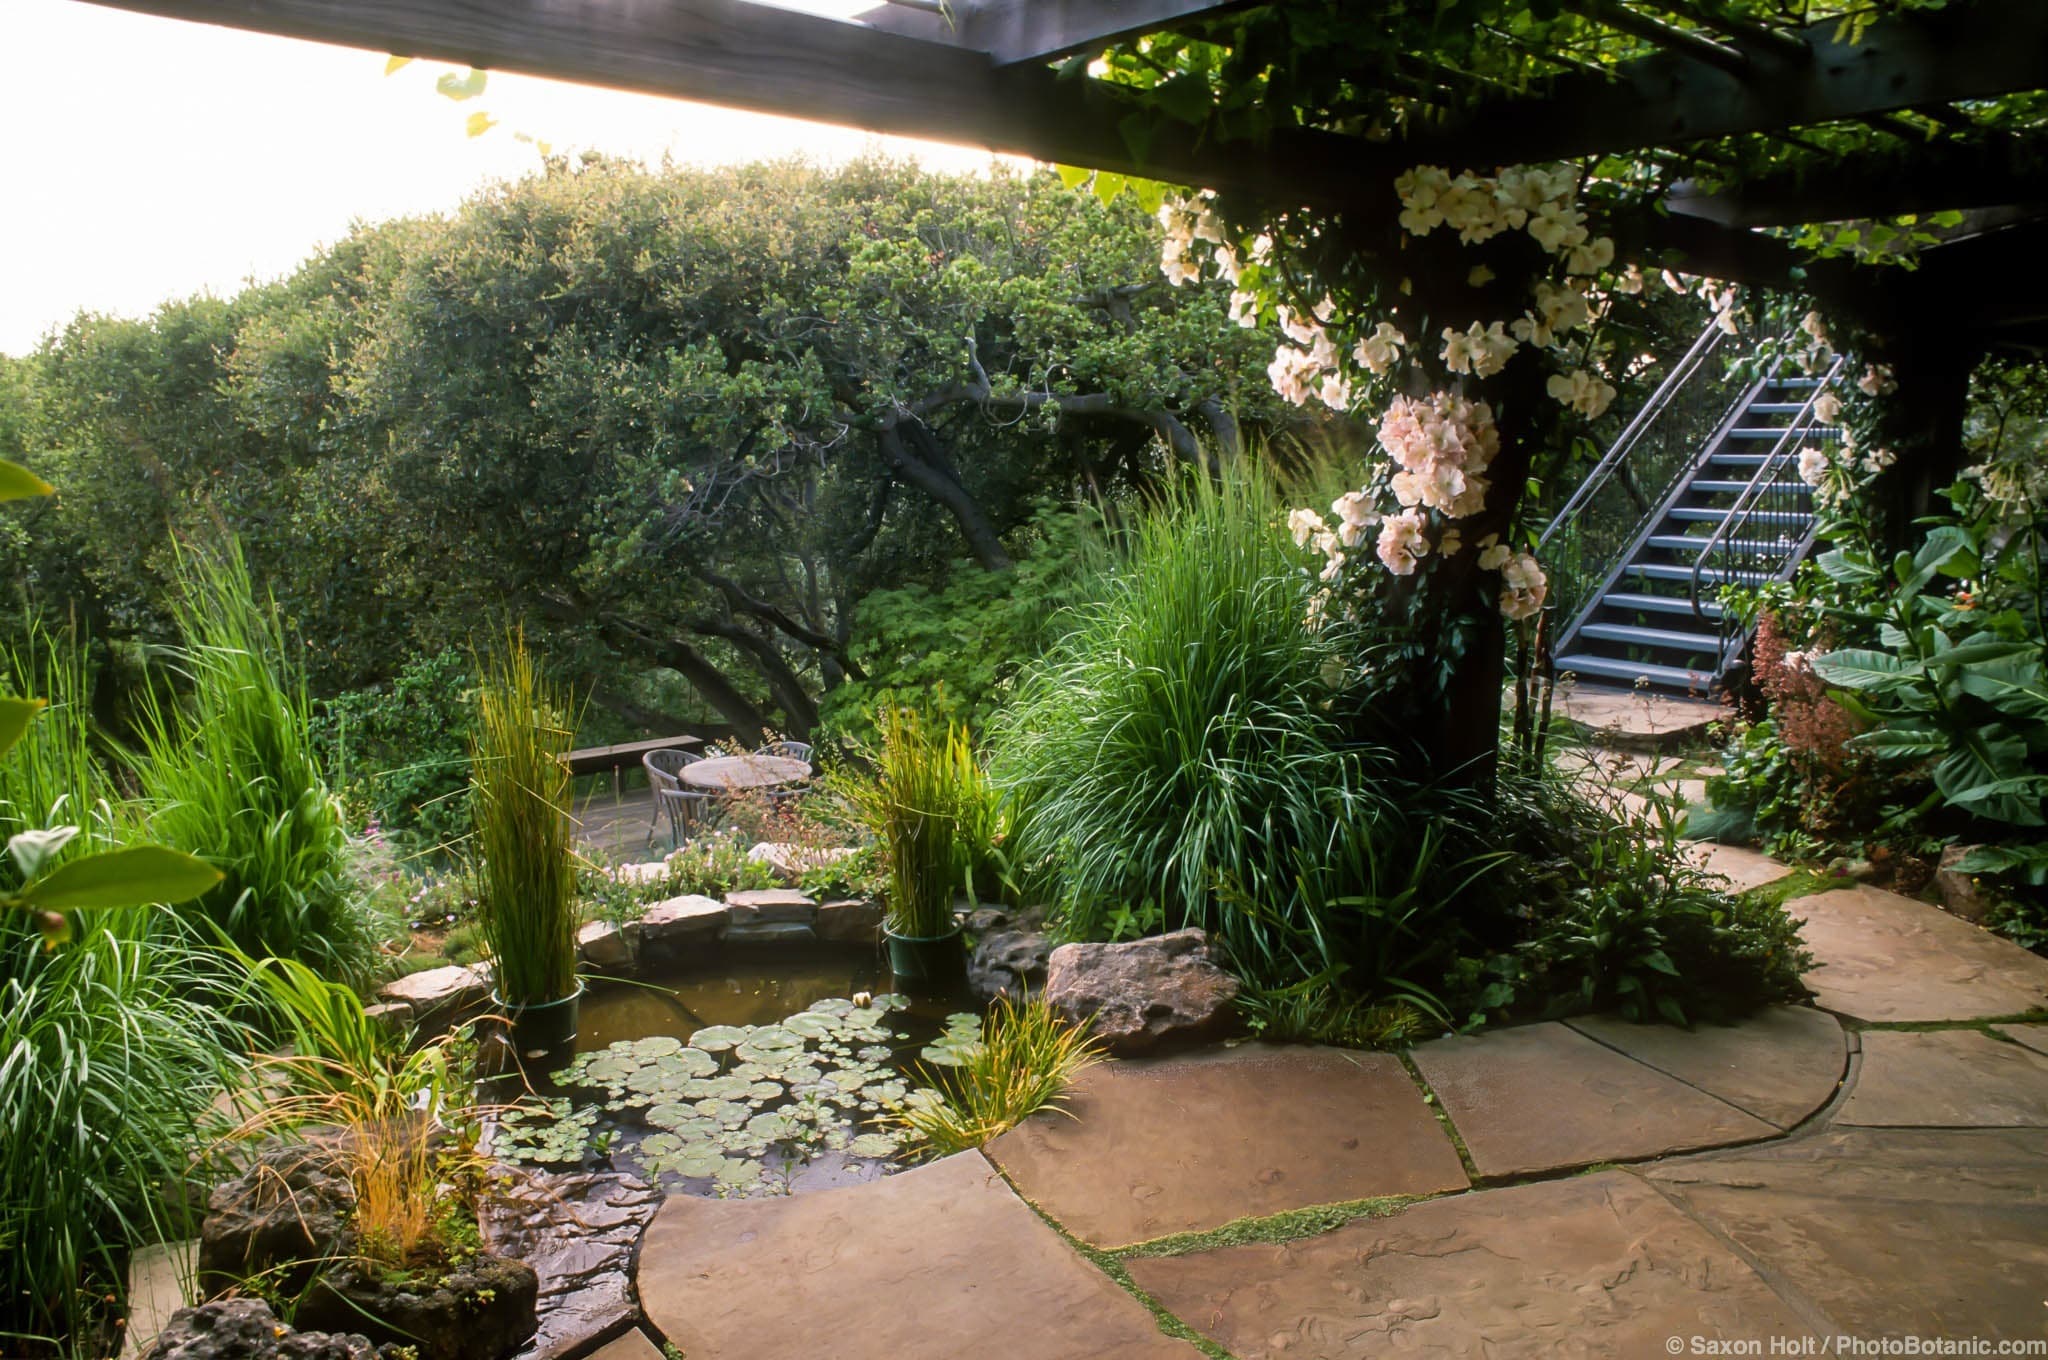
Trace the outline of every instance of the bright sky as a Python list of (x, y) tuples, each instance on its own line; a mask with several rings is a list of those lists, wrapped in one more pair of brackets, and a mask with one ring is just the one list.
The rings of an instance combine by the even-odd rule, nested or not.
[[(8, 200), (0, 209), (0, 353), (22, 354), (80, 310), (142, 316), (165, 300), (207, 290), (227, 296), (248, 280), (278, 277), (359, 220), (450, 209), (480, 184), (533, 169), (538, 153), (512, 136), (525, 131), (561, 150), (591, 148), (615, 155), (715, 164), (800, 154), (828, 163), (876, 150), (916, 156), (933, 169), (974, 170), (988, 166), (990, 153), (505, 74), (492, 74), (483, 97), (461, 104), (434, 93), (445, 64), (421, 60), (386, 78), (384, 55), (132, 14), (71, 0), (0, 0), (0, 122), (9, 143)], [(500, 125), (474, 141), (464, 135), (464, 119), (481, 107)], [(863, 0), (808, 0), (802, 8), (842, 13), (868, 6)]]

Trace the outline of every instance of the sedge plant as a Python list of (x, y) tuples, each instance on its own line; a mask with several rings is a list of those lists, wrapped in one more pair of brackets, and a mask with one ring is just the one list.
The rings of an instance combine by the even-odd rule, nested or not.
[(958, 1066), (936, 1074), (921, 1070), (921, 1079), (938, 1093), (939, 1099), (906, 1105), (892, 1117), (917, 1143), (943, 1155), (980, 1147), (1040, 1109), (1060, 1108), (1064, 1092), (1080, 1073), (1104, 1060), (1083, 1027), (1066, 1023), (1042, 1001), (1016, 1002), (1006, 997), (999, 999), (984, 1019), (981, 1042), (966, 1051)]
[(576, 990), (577, 866), (574, 844), (573, 789), (566, 757), (573, 740), (568, 698), (541, 677), (521, 632), (514, 632), (480, 666), (477, 718), (471, 745), (471, 799), (473, 827), (468, 856), (481, 934), (494, 961), (499, 999), (513, 1006), (530, 1006), (565, 999)]
[(987, 821), (988, 785), (965, 728), (956, 723), (940, 723), (909, 707), (888, 707), (877, 715), (878, 746), (871, 775), (846, 775), (831, 786), (880, 846), (887, 869), (886, 917), (889, 930), (899, 936), (930, 939), (948, 935), (954, 928), (953, 903), (956, 893), (970, 882), (976, 833)]

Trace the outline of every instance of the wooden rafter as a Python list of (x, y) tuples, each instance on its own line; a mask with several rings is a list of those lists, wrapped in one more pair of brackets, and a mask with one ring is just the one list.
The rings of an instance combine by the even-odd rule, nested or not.
[(1725, 192), (1701, 193), (1676, 190), (1665, 199), (1672, 212), (1740, 228), (1887, 217), (1980, 207), (2048, 203), (2048, 133), (1996, 137), (1979, 141), (1949, 140), (1903, 152), (1868, 153), (1752, 178)]
[(906, 5), (899, 0), (856, 16), (859, 21), (888, 31), (987, 53), (998, 66), (1040, 61), (1106, 47), (1124, 38), (1164, 29), (1241, 4), (1245, 0), (1033, 0), (1022, 4), (999, 0), (959, 0), (942, 13), (938, 5)]

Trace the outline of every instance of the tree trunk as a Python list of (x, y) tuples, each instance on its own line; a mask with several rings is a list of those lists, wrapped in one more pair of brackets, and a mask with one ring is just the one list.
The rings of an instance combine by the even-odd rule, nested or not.
[(1929, 317), (1909, 315), (1895, 343), (1884, 351), (1897, 385), (1884, 424), (1899, 459), (1884, 480), (1885, 539), (1894, 552), (1912, 548), (1914, 519), (1937, 510), (1937, 495), (1954, 481), (1963, 463), (1963, 425), (1967, 409), (1969, 377), (1981, 354), (1976, 347), (1958, 340), (1947, 327)]
[(924, 493), (952, 515), (970, 551), (985, 569), (1006, 570), (1014, 565), (992, 523), (958, 480), (911, 449), (913, 441), (930, 442), (931, 436), (919, 422), (909, 425), (912, 435), (906, 439), (904, 426), (893, 421), (880, 430), (880, 446), (901, 480)]

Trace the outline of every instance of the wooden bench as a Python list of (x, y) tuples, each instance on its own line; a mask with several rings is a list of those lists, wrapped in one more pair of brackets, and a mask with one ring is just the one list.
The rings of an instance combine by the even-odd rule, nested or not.
[(668, 749), (693, 749), (704, 745), (704, 738), (688, 734), (606, 746), (573, 750), (568, 753), (567, 760), (571, 774), (577, 776), (639, 768), (643, 756), (654, 751)]

